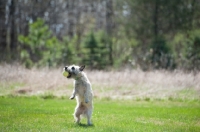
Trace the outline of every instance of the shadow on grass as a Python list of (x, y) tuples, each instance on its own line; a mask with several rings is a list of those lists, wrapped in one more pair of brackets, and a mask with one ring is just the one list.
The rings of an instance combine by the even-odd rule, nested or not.
[(75, 124), (75, 128), (76, 127), (89, 128), (95, 127), (95, 125), (94, 124), (90, 125), (79, 123), (80, 124)]

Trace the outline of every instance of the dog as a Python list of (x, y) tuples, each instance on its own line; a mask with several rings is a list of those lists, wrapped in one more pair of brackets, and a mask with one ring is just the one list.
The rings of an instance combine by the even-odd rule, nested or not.
[(65, 65), (64, 70), (69, 73), (68, 74), (67, 78), (69, 79), (72, 78), (74, 79), (74, 87), (73, 92), (70, 98), (71, 100), (75, 98), (76, 96), (77, 106), (75, 107), (74, 118), (76, 123), (79, 124), (81, 119), (82, 114), (83, 115), (87, 117), (87, 123), (88, 125), (92, 125), (91, 118), (93, 110), (93, 94), (91, 84), (85, 73), (83, 71), (85, 67), (85, 65), (81, 66), (73, 65), (70, 66), (66, 66)]

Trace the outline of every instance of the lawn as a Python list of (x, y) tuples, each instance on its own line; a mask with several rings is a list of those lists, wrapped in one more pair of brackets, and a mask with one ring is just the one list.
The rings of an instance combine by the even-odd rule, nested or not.
[(199, 100), (132, 100), (128, 100), (94, 99), (94, 106), (95, 106), (92, 120), (94, 125), (92, 126), (86, 126), (86, 119), (83, 119), (81, 125), (74, 124), (73, 116), (72, 115), (76, 104), (75, 100), (71, 101), (66, 98), (46, 98), (37, 96), (35, 97), (16, 97), (2, 96), (0, 99), (0, 131), (5, 132), (27, 132), (31, 131), (36, 132), (66, 132), (70, 131), (74, 132), (89, 131), (100, 132), (98, 131), (107, 132), (134, 132), (152, 132), (185, 132), (183, 131), (192, 132), (200, 132), (200, 104)]

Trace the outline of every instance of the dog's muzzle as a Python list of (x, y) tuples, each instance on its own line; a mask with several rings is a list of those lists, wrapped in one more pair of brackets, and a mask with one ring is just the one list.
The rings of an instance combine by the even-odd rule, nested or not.
[(68, 67), (67, 66), (63, 69), (66, 69), (64, 70), (70, 74), (66, 77), (69, 78), (72, 76), (72, 72), (71, 74), (69, 70), (68, 72)]

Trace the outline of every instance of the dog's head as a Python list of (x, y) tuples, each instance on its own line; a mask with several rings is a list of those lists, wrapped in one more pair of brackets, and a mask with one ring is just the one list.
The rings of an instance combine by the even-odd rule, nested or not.
[(65, 66), (64, 70), (70, 74), (66, 77), (68, 78), (72, 78), (77, 79), (75, 78), (81, 77), (82, 73), (83, 69), (84, 71), (85, 65), (81, 66), (72, 65), (70, 66)]

